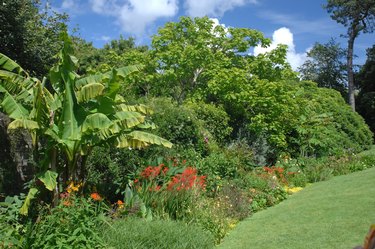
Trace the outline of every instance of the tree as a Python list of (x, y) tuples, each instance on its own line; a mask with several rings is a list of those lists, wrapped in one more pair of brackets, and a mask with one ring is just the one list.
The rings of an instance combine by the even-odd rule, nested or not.
[(59, 38), (59, 34), (66, 29), (66, 23), (69, 17), (65, 14), (60, 14), (53, 12), (47, 7), (43, 10), (39, 0), (2, 0), (0, 3), (0, 21), (1, 25), (0, 32), (0, 52), (5, 54), (22, 65), (33, 76), (41, 77), (46, 74), (56, 60), (54, 56), (60, 49), (62, 44)]
[(213, 21), (207, 17), (201, 18), (197, 18), (181, 17), (179, 22), (171, 22), (166, 24), (163, 28), (159, 29), (158, 34), (153, 37), (152, 42), (152, 52), (157, 61), (158, 65), (157, 70), (161, 76), (159, 87), (161, 94), (169, 94), (180, 104), (188, 97), (197, 94), (197, 90), (206, 90), (208, 79), (218, 71), (225, 68), (240, 66), (243, 61), (244, 55), (250, 52), (249, 49), (259, 44), (263, 46), (269, 45), (270, 41), (263, 36), (261, 32), (254, 30), (243, 28), (226, 28), (220, 25), (215, 26)]
[(221, 25), (217, 25), (207, 17), (197, 18), (182, 17), (178, 23), (167, 23), (153, 38), (151, 52), (158, 64), (157, 71), (160, 76), (158, 83), (159, 95), (170, 96), (180, 104), (187, 100), (197, 100), (224, 105), (226, 112), (230, 115), (234, 136), (240, 136), (242, 130), (250, 131), (252, 137), (256, 137), (262, 134), (267, 134), (269, 142), (280, 147), (285, 147), (286, 141), (285, 131), (288, 127), (294, 113), (293, 105), (287, 105), (291, 95), (286, 90), (289, 86), (278, 82), (284, 80), (297, 78), (286, 60), (287, 47), (282, 45), (269, 52), (255, 56), (251, 52), (252, 48), (259, 45), (264, 47), (270, 45), (270, 40), (264, 37), (260, 31), (244, 28), (226, 28)]
[(332, 39), (327, 43), (323, 44), (315, 43), (313, 47), (307, 54), (308, 59), (304, 63), (299, 69), (303, 80), (308, 80), (312, 81), (317, 82), (319, 87), (325, 87), (334, 89), (340, 92), (343, 96), (346, 92), (346, 67), (343, 61), (345, 57), (346, 53), (334, 39)]
[(356, 76), (356, 82), (360, 90), (357, 99), (358, 104), (356, 107), (357, 111), (362, 115), (373, 132), (375, 132), (375, 45), (371, 46), (373, 47), (367, 50), (367, 59), (365, 63), (362, 67), (359, 72)]
[(349, 102), (354, 112), (355, 110), (355, 97), (354, 92), (355, 88), (354, 83), (353, 62), (354, 46), (355, 40), (361, 32), (366, 33), (374, 31), (375, 25), (375, 4), (374, 0), (328, 0), (327, 4), (324, 6), (331, 15), (331, 18), (337, 22), (347, 27), (347, 36), (348, 40), (347, 53), (347, 66)]
[[(56, 180), (60, 180), (63, 186), (67, 180), (76, 181), (84, 181), (86, 172), (85, 166), (86, 160), (93, 147), (114, 145), (119, 148), (142, 148), (152, 144), (157, 144), (169, 147), (173, 146), (170, 142), (155, 135), (142, 131), (143, 129), (152, 128), (154, 125), (146, 120), (146, 115), (150, 113), (150, 109), (143, 105), (127, 105), (125, 100), (119, 93), (121, 86), (121, 81), (130, 73), (137, 70), (137, 66), (129, 66), (116, 69), (104, 73), (82, 77), (75, 73), (77, 65), (77, 60), (72, 54), (72, 44), (68, 36), (64, 34), (64, 46), (58, 55), (59, 63), (50, 70), (48, 79), (54, 91), (49, 91), (45, 86), (47, 77), (41, 81), (31, 77), (16, 63), (4, 55), (0, 53), (0, 92), (1, 108), (13, 121), (9, 124), (8, 129), (26, 128), (32, 136), (34, 149), (34, 158), (38, 166), (37, 177), (50, 191), (58, 187)], [(27, 207), (34, 195), (39, 191), (35, 188), (31, 188), (23, 209), (23, 213), (27, 213)], [(55, 192), (55, 198), (59, 192), (57, 188)], [(57, 179), (57, 174), (61, 175)]]

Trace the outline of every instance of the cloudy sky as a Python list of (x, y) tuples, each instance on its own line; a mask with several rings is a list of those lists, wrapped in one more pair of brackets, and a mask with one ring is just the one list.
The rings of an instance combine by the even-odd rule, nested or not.
[[(92, 41), (96, 47), (101, 47), (110, 40), (119, 38), (121, 34), (125, 37), (131, 36), (136, 37), (137, 43), (148, 45), (153, 34), (168, 21), (177, 21), (180, 16), (186, 15), (194, 17), (207, 15), (226, 27), (245, 27), (259, 30), (274, 41), (269, 48), (255, 48), (253, 53), (258, 54), (273, 48), (280, 43), (288, 45), (289, 49), (287, 58), (294, 69), (300, 66), (306, 58), (306, 52), (315, 42), (326, 43), (332, 37), (336, 37), (342, 46), (346, 46), (346, 38), (340, 38), (340, 34), (345, 34), (345, 28), (329, 18), (329, 14), (321, 7), (327, 2), (324, 0), (51, 0), (54, 10), (67, 12), (70, 16), (70, 28), (79, 28), (79, 34), (88, 41)], [(366, 58), (365, 50), (375, 43), (375, 33), (360, 36), (356, 41), (355, 52), (357, 56), (354, 63), (363, 64)]]

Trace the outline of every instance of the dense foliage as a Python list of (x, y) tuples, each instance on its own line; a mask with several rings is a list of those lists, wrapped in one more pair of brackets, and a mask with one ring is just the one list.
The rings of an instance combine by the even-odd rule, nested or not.
[[(362, 118), (348, 106), (337, 90), (319, 87), (319, 83), (301, 80), (286, 61), (287, 47), (282, 45), (267, 53), (255, 56), (250, 51), (256, 46), (270, 46), (270, 41), (259, 31), (243, 28), (227, 28), (215, 24), (211, 19), (182, 17), (178, 22), (167, 23), (152, 39), (152, 47), (136, 46), (133, 38), (113, 40), (102, 49), (97, 49), (82, 39), (62, 34), (62, 48), (56, 57), (56, 64), (42, 80), (37, 79), (6, 55), (0, 54), (0, 109), (9, 115), (9, 121), (1, 125), (11, 130), (22, 131), (30, 136), (32, 180), (27, 182), (28, 194), (21, 194), (19, 190), (14, 197), (5, 197), (7, 188), (0, 187), (0, 198), (6, 200), (0, 203), (0, 248), (15, 246), (29, 248), (64, 248), (68, 247), (103, 248), (110, 246), (116, 248), (136, 247), (143, 248), (210, 248), (221, 240), (239, 222), (253, 213), (278, 203), (311, 182), (327, 179), (334, 175), (344, 174), (374, 166), (374, 154), (355, 156), (372, 145), (372, 133)], [(324, 79), (324, 86), (341, 86), (341, 73)], [(363, 91), (370, 89), (365, 70), (360, 76)], [(0, 179), (10, 176), (9, 169), (2, 166)]]
[(346, 51), (340, 47), (340, 45), (335, 40), (331, 39), (328, 43), (324, 44), (316, 43), (313, 47), (307, 54), (308, 59), (304, 63), (299, 69), (303, 80), (308, 80), (312, 81), (317, 82), (319, 87), (325, 87), (334, 89), (340, 92), (345, 99), (346, 95), (346, 68), (344, 60), (346, 56)]
[(375, 76), (375, 45), (367, 50), (367, 58), (366, 62), (363, 66), (360, 71), (357, 75), (356, 82), (360, 90), (360, 91), (357, 97), (357, 111), (364, 117), (372, 132), (375, 132), (375, 80), (374, 82)]

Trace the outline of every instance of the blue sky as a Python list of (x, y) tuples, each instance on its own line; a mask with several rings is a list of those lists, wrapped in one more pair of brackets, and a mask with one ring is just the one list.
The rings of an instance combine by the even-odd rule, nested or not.
[[(330, 18), (328, 13), (321, 6), (327, 2), (323, 0), (51, 0), (52, 6), (56, 11), (67, 12), (70, 16), (70, 28), (79, 27), (79, 34), (85, 39), (92, 42), (97, 47), (101, 47), (110, 40), (119, 38), (121, 33), (124, 37), (134, 36), (138, 44), (149, 44), (151, 36), (156, 33), (158, 28), (163, 26), (167, 21), (177, 21), (181, 15), (196, 16), (207, 16), (214, 18), (216, 22), (227, 27), (245, 27), (260, 30), (268, 37), (274, 40), (273, 48), (277, 42), (289, 45), (288, 60), (295, 69), (306, 59), (306, 52), (315, 42), (326, 43), (331, 37), (335, 37), (342, 46), (346, 46), (346, 38), (340, 38), (340, 34), (345, 34), (346, 28), (338, 24)], [(375, 44), (375, 33), (370, 34), (361, 34), (355, 44), (355, 53), (358, 57), (354, 61), (358, 64), (364, 64), (366, 57), (365, 50)], [(256, 47), (254, 54), (266, 51)]]

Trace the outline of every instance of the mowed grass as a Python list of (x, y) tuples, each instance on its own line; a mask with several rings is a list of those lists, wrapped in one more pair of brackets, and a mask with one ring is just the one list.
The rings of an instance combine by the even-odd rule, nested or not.
[(357, 245), (362, 245), (371, 223), (375, 223), (375, 167), (364, 171), (336, 177), (328, 181), (313, 184), (278, 205), (255, 214), (241, 223), (227, 236), (219, 247), (232, 249), (243, 248), (255, 249), (260, 248), (265, 249), (282, 248), (291, 249), (312, 248), (317, 249), (321, 248), (334, 249), (352, 248)]

